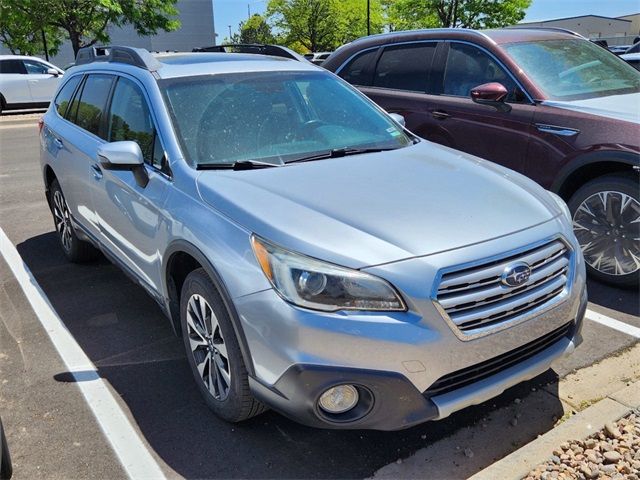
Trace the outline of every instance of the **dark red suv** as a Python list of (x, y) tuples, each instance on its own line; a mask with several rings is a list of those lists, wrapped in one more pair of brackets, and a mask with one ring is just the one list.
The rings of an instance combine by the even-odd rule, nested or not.
[[(455, 29), (439, 29), (390, 33), (362, 38), (338, 49), (323, 65), (360, 89), (388, 112), (402, 115), (409, 129), (423, 138), (494, 161), (529, 176), (567, 201), (573, 216), (575, 232), (581, 245), (591, 275), (611, 283), (626, 286), (637, 285), (640, 274), (640, 209), (638, 175), (640, 156), (640, 73), (606, 50), (575, 34), (551, 29), (513, 29), (482, 31)], [(506, 204), (495, 208), (510, 208)]]

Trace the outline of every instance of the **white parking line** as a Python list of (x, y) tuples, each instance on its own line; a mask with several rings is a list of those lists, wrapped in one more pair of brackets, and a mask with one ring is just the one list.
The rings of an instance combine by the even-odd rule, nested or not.
[(640, 328), (633, 326), (598, 313), (592, 310), (587, 309), (586, 314), (586, 318), (590, 320), (635, 337), (640, 339)]
[(161, 479), (166, 478), (163, 473), (103, 380), (99, 376), (96, 368), (75, 340), (51, 305), (48, 299), (2, 228), (0, 228), (0, 253), (9, 266), (42, 325), (69, 371), (73, 375), (77, 385), (128, 476), (133, 479)]

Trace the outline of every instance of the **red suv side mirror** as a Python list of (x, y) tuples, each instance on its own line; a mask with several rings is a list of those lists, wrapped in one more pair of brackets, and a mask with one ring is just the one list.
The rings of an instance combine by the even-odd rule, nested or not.
[(470, 92), (471, 99), (476, 103), (483, 105), (491, 106), (502, 112), (509, 112), (512, 107), (504, 102), (508, 94), (507, 89), (501, 84), (497, 82), (491, 82), (474, 87)]

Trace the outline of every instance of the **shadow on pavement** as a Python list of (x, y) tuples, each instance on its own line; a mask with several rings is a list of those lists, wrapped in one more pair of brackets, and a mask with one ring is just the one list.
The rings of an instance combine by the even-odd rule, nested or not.
[(587, 286), (590, 302), (597, 304), (612, 310), (616, 310), (631, 315), (640, 316), (640, 303), (638, 300), (638, 291), (632, 288), (626, 289), (616, 288), (596, 280), (588, 279)]
[[(551, 370), (531, 381), (513, 388), (486, 404), (466, 409), (442, 421), (429, 423), (398, 432), (316, 430), (299, 425), (271, 411), (241, 424), (231, 425), (216, 418), (206, 407), (197, 390), (183, 352), (182, 342), (173, 333), (168, 321), (150, 297), (104, 258), (86, 265), (74, 265), (65, 261), (54, 232), (29, 239), (16, 247), (68, 329), (98, 369), (100, 375), (115, 389), (126, 404), (141, 432), (155, 452), (174, 471), (187, 478), (359, 478), (370, 476), (378, 469), (452, 434), (461, 427), (483, 421), (497, 408), (514, 404), (514, 398), (525, 398), (533, 387), (557, 381), (557, 376)], [(506, 424), (500, 439), (495, 439), (495, 455), (502, 456), (553, 427), (554, 417), (562, 416), (562, 408), (557, 398), (549, 394), (539, 412), (515, 429)], [(461, 463), (466, 460), (462, 451), (444, 451), (439, 454)], [(72, 382), (75, 378), (66, 371), (54, 376), (59, 382)]]

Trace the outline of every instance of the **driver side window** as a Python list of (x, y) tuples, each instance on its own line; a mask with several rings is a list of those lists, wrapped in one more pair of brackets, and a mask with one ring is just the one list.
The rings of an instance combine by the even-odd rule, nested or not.
[(159, 138), (155, 129), (148, 105), (139, 87), (129, 79), (120, 76), (115, 87), (109, 115), (107, 140), (111, 142), (120, 141), (135, 141), (140, 147), (145, 163), (146, 163), (162, 171), (164, 164), (164, 152)]
[(442, 93), (445, 95), (469, 97), (471, 89), (480, 85), (493, 82), (501, 83), (509, 92), (507, 101), (512, 102), (522, 101), (525, 97), (521, 90), (501, 66), (482, 50), (471, 45), (452, 42), (450, 45), (444, 73)]
[(42, 63), (32, 60), (23, 60), (23, 63), (26, 69), (28, 74), (47, 74), (47, 72), (50, 67)]

